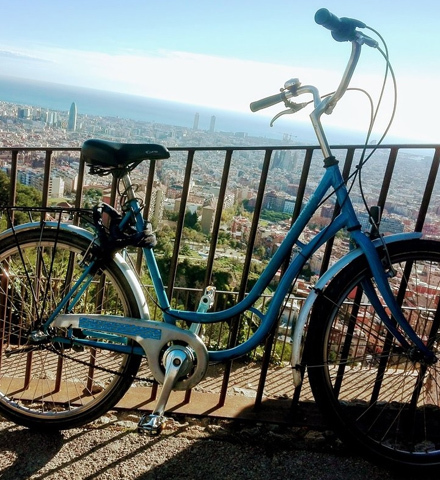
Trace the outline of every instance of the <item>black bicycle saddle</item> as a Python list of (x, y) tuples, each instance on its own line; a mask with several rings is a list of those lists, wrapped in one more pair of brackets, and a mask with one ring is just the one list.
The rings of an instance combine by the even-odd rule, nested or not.
[(84, 142), (81, 150), (81, 154), (85, 159), (86, 163), (92, 166), (108, 168), (120, 168), (127, 167), (134, 163), (138, 164), (143, 160), (153, 159), (157, 160), (170, 158), (170, 154), (167, 148), (158, 144), (137, 144), (113, 142), (95, 139), (91, 139)]

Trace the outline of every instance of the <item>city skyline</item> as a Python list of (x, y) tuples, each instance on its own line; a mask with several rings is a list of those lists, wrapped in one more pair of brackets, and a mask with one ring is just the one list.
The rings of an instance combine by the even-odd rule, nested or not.
[[(168, 147), (189, 148), (193, 146), (207, 146), (207, 152), (197, 154), (196, 182), (201, 188), (205, 185), (209, 190), (218, 184), (222, 169), (222, 154), (215, 153), (215, 144), (221, 149), (228, 144), (234, 149), (238, 147), (254, 147), (259, 150), (262, 144), (275, 146), (269, 177), (267, 181), (267, 208), (278, 210), (291, 214), (293, 206), (292, 199), (295, 195), (295, 182), (299, 181), (304, 147), (291, 140), (271, 140), (244, 135), (239, 132), (216, 132), (211, 128), (215, 117), (211, 117), (210, 129), (198, 129), (198, 114), (194, 114), (194, 125), (190, 127), (163, 125), (120, 118), (83, 115), (77, 112), (78, 127), (76, 131), (68, 130), (70, 111), (60, 112), (49, 112), (39, 109), (22, 108), (18, 105), (1, 103), (0, 127), (3, 133), (2, 146), (16, 148), (55, 147), (78, 148), (85, 139), (92, 137), (116, 141), (166, 143)], [(429, 159), (432, 149), (414, 149), (410, 152), (403, 150), (396, 165), (395, 179), (390, 186), (390, 200), (387, 206), (394, 231), (402, 229), (408, 218), (414, 221), (413, 212), (409, 206), (420, 196), (429, 168)], [(235, 182), (239, 181), (247, 192), (256, 191), (259, 185), (253, 173), (261, 168), (261, 158), (253, 153), (243, 151), (234, 155), (233, 167)], [(386, 150), (379, 150), (364, 168), (364, 194), (374, 202), (385, 174)], [(185, 157), (176, 152), (159, 169), (172, 186), (183, 180), (184, 169), (181, 164)], [(306, 192), (310, 194), (322, 174), (322, 164), (318, 156), (312, 164)], [(29, 184), (36, 181), (40, 190), (42, 184), (39, 179), (44, 172), (40, 165), (38, 169), (32, 168), (23, 172), (22, 183)], [(52, 185), (52, 191), (55, 195), (65, 187), (71, 190), (71, 175), (65, 171), (61, 182)], [(440, 228), (438, 221), (438, 190), (436, 187), (433, 200), (434, 209), (430, 231)], [(354, 202), (363, 211), (363, 205), (356, 187), (353, 188)], [(144, 181), (144, 170), (141, 165), (134, 174)], [(336, 147), (335, 153), (342, 161), (345, 149)], [(298, 147), (297, 152), (284, 149), (287, 142)], [(401, 185), (408, 185), (409, 189), (406, 195), (402, 193)], [(6, 156), (2, 167), (8, 169), (9, 161)], [(39, 154), (30, 154), (32, 163)], [(328, 215), (324, 207), (323, 218), (327, 219)], [(77, 163), (78, 152), (73, 155)], [(20, 145), (25, 138), (25, 145)], [(60, 163), (65, 166), (65, 159)]]
[[(335, 43), (328, 32), (314, 23), (313, 16), (318, 8), (325, 6), (338, 15), (358, 18), (381, 32), (387, 40), (399, 87), (399, 106), (391, 135), (431, 142), (438, 141), (437, 129), (432, 117), (438, 101), (432, 93), (440, 75), (440, 67), (434, 59), (440, 43), (436, 22), (440, 12), (440, 5), (433, 0), (407, 1), (387, 3), (373, 0), (367, 4), (336, 0), (329, 0), (324, 4), (313, 0), (300, 6), (281, 0), (275, 5), (247, 1), (214, 3), (192, 0), (183, 4), (175, 1), (161, 3), (128, 1), (123, 4), (114, 1), (76, 2), (74, 6), (62, 5), (55, 1), (44, 0), (36, 4), (29, 2), (4, 3), (3, 12), (9, 20), (0, 33), (0, 74), (127, 93), (200, 105), (214, 106), (246, 112), (251, 101), (276, 92), (288, 78), (296, 76), (304, 83), (318, 84), (322, 94), (336, 87), (349, 54), (349, 45)], [(328, 122), (334, 126), (351, 126), (356, 123), (365, 130), (369, 119), (368, 102), (358, 95), (349, 94)], [(363, 56), (353, 84), (377, 93), (384, 70), (384, 63), (377, 52), (368, 50)], [(383, 120), (377, 127), (382, 131), (389, 116), (389, 103), (386, 103)], [(309, 111), (297, 114), (297, 119), (306, 121)], [(157, 21), (144, 23), (152, 14)], [(69, 35), (65, 35), (66, 19), (69, 23)], [(20, 23), (20, 36), (13, 26)], [(275, 106), (266, 115), (273, 115), (277, 111)], [(390, 91), (384, 98), (392, 99)], [(48, 23), (51, 29), (41, 27)]]

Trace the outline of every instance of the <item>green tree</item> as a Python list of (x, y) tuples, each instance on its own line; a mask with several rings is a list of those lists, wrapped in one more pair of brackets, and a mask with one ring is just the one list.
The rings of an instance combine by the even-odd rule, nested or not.
[(96, 188), (92, 188), (85, 191), (84, 190), (83, 198), (83, 202), (84, 208), (92, 208), (92, 207), (100, 202), (102, 198), (103, 193), (101, 189)]
[[(0, 170), (0, 206), (36, 207), (41, 206), (42, 196), (41, 192), (33, 187), (27, 186), (17, 182), (16, 194), (16, 198), (14, 202), (10, 197), (10, 180), (6, 173)], [(14, 214), (14, 223), (17, 224), (23, 223), (29, 220), (28, 215), (17, 210)]]
[(261, 218), (273, 223), (277, 223), (281, 221), (290, 219), (291, 215), (286, 213), (273, 211), (271, 210), (265, 210), (267, 209), (261, 211)]
[(165, 225), (156, 236), (157, 236), (157, 244), (155, 248), (155, 252), (162, 253), (165, 258), (171, 258), (173, 250), (173, 241), (174, 233), (169, 226)]
[(198, 217), (196, 212), (190, 213), (192, 212), (187, 211), (185, 215), (184, 224), (185, 227), (199, 231), (201, 230), (201, 228), (198, 222)]

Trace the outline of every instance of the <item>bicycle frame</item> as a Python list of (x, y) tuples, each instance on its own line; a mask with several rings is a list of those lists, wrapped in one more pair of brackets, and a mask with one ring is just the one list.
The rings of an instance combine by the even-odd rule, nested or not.
[[(208, 351), (210, 361), (225, 361), (237, 358), (249, 352), (262, 342), (273, 328), (278, 319), (279, 312), (292, 285), (305, 264), (316, 251), (339, 231), (346, 228), (352, 240), (367, 258), (382, 297), (397, 323), (404, 331), (415, 346), (424, 353), (430, 354), (426, 347), (419, 339), (402, 314), (388, 285), (386, 272), (376, 251), (376, 246), (366, 234), (362, 232), (337, 162), (333, 157), (325, 161), (325, 172), (316, 190), (307, 203), (298, 218), (252, 289), (244, 299), (232, 307), (217, 312), (184, 311), (171, 308), (152, 249), (144, 247), (143, 252), (165, 322), (174, 326), (177, 319), (197, 324), (205, 324), (221, 322), (237, 316), (248, 310), (258, 316), (261, 321), (260, 326), (248, 340), (234, 347), (219, 351)], [(306, 244), (299, 241), (299, 237), (321, 203), (330, 190), (334, 190), (340, 210), (339, 215)], [(285, 260), (289, 258), (294, 247), (300, 249), (290, 263), (279, 283), (266, 313), (260, 311), (253, 306)], [(121, 222), (121, 227), (134, 217), (138, 231), (145, 229), (141, 208), (133, 190), (129, 175), (122, 177), (127, 198), (125, 215)], [(73, 316), (59, 313), (66, 307), (71, 310), (88, 284), (85, 274), (72, 289), (44, 326), (46, 330), (57, 317), (56, 325)], [(367, 295), (385, 324), (405, 348), (409, 348), (409, 343), (396, 327), (395, 322), (387, 314), (376, 294), (365, 285)], [(98, 346), (104, 348), (141, 354), (143, 350), (123, 345), (109, 345), (102, 342), (77, 339), (75, 342)], [(128, 319), (120, 318), (120, 334), (124, 333), (123, 327)], [(102, 332), (99, 336), (104, 339)]]
[[(299, 82), (287, 96), (296, 96), (306, 93), (313, 94), (315, 108), (310, 117), (324, 156), (325, 172), (316, 190), (289, 231), (286, 237), (256, 283), (247, 296), (233, 307), (217, 312), (200, 311), (196, 312), (183, 311), (171, 308), (152, 249), (144, 247), (143, 252), (163, 316), (165, 323), (173, 325), (179, 320), (200, 324), (221, 322), (237, 316), (248, 310), (257, 315), (261, 321), (260, 326), (248, 340), (241, 344), (221, 351), (209, 351), (209, 359), (213, 361), (225, 361), (239, 357), (249, 352), (262, 342), (275, 325), (280, 310), (293, 282), (297, 277), (306, 262), (317, 250), (340, 230), (346, 228), (353, 242), (366, 257), (383, 301), (391, 313), (391, 318), (386, 312), (381, 300), (369, 283), (363, 285), (366, 294), (383, 322), (404, 348), (409, 349), (411, 343), (428, 358), (433, 358), (432, 354), (415, 333), (404, 317), (392, 293), (388, 280), (389, 273), (382, 264), (374, 244), (366, 234), (362, 232), (337, 162), (331, 153), (320, 119), (323, 113), (330, 113), (347, 88), (359, 58), (361, 47), (367, 37), (359, 35), (352, 43), (352, 52), (340, 85), (335, 94), (322, 100), (317, 89), (312, 86), (300, 86)], [(339, 215), (306, 244), (299, 242), (300, 235), (328, 193), (334, 190), (340, 210)], [(125, 215), (121, 222), (121, 226), (134, 219), (137, 230), (141, 232), (145, 229), (140, 205), (136, 198), (128, 172), (121, 179), (127, 200), (125, 204)], [(295, 246), (300, 250), (290, 263), (279, 283), (266, 313), (262, 313), (253, 306), (285, 260), (290, 257), (292, 250)], [(70, 292), (66, 301), (51, 317), (45, 325), (46, 330), (69, 301), (73, 306), (85, 287), (81, 280)], [(298, 339), (298, 332), (293, 335)], [(101, 349), (107, 347), (100, 344)]]
[[(245, 342), (232, 348), (220, 351), (209, 351), (209, 360), (218, 361), (231, 360), (247, 353), (263, 341), (273, 327), (278, 318), (279, 311), (292, 285), (306, 263), (316, 251), (339, 231), (346, 228), (354, 242), (366, 256), (382, 297), (399, 324), (411, 340), (418, 348), (427, 353), (428, 351), (403, 316), (388, 285), (386, 273), (373, 243), (360, 229), (360, 224), (350, 199), (337, 162), (330, 162), (316, 190), (291, 228), (283, 242), (262, 273), (258, 281), (243, 300), (231, 308), (217, 312), (192, 312), (177, 310), (170, 307), (153, 253), (150, 249), (144, 249), (147, 265), (157, 293), (161, 293), (158, 297), (165, 321), (174, 324), (177, 319), (202, 324), (221, 322), (241, 314), (248, 309), (261, 318), (261, 325), (253, 335)], [(331, 189), (335, 190), (341, 212), (333, 221), (306, 244), (299, 242), (299, 237), (324, 198)], [(265, 314), (252, 307), (259, 298), (285, 260), (289, 257), (295, 245), (301, 250), (290, 263), (277, 288)], [(390, 320), (376, 295), (368, 288), (368, 296), (384, 322), (404, 347), (409, 347), (409, 343), (396, 328), (394, 322)], [(137, 221), (142, 222), (140, 214)], [(158, 290), (161, 284), (163, 289)]]

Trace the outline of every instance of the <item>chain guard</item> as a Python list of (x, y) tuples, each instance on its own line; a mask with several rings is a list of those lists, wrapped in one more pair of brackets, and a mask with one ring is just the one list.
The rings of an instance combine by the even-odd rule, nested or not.
[(176, 344), (187, 346), (194, 353), (194, 369), (184, 377), (178, 380), (174, 387), (175, 390), (187, 390), (197, 385), (205, 376), (208, 366), (209, 356), (206, 347), (200, 338), (192, 332), (167, 323), (119, 316), (92, 314), (94, 315), (78, 314), (61, 314), (54, 321), (53, 327), (72, 329), (78, 328), (105, 333), (110, 333), (132, 339), (142, 347), (147, 358), (149, 367), (155, 380), (162, 384), (165, 377), (164, 368), (162, 362), (162, 356), (169, 346)]

